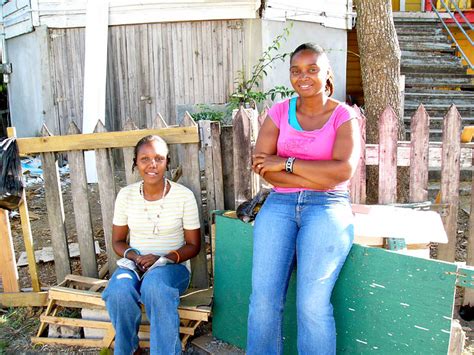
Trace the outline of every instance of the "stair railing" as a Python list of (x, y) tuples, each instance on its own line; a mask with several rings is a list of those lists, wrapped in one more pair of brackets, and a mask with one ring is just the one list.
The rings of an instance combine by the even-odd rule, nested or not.
[[(462, 56), (467, 63), (470, 69), (474, 70), (474, 66), (471, 62), (468, 57), (464, 52), (452, 33), (440, 14), (432, 0), (429, 0), (431, 4), (433, 10), (436, 14), (438, 18), (441, 22), (455, 44), (456, 48)], [(461, 31), (467, 39), (474, 48), (474, 42), (465, 31), (463, 27), (454, 15), (446, 4), (444, 0), (440, 0), (441, 4), (449, 15), (454, 21), (456, 25)], [(461, 10), (459, 8), (456, 3), (450, 0), (446, 0), (455, 6), (457, 12), (460, 13), (465, 22), (471, 30), (474, 28), (467, 18), (463, 15)]]

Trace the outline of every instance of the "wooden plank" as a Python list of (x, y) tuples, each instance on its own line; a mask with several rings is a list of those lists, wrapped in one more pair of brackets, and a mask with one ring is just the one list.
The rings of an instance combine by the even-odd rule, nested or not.
[(69, 274), (71, 275), (67, 275), (65, 279), (66, 281), (70, 281), (76, 284), (83, 285), (87, 287), (98, 285), (101, 285), (105, 286), (108, 284), (108, 280), (104, 280), (91, 277)]
[(233, 126), (221, 126), (221, 155), (223, 175), (224, 203), (224, 209), (229, 210), (236, 210), (235, 202), (234, 181), (233, 151)]
[[(428, 163), (430, 168), (441, 168), (442, 142), (429, 142), (429, 159)], [(402, 141), (398, 141), (397, 158), (397, 166), (410, 166), (410, 157), (411, 151), (410, 146), (411, 142)], [(461, 144), (461, 153), (460, 162), (461, 168), (466, 169), (473, 166), (472, 161), (472, 148), (473, 144)], [(378, 165), (379, 157), (379, 149), (378, 144), (366, 144), (366, 165)]]
[[(41, 290), (34, 251), (34, 245), (32, 235), (28, 209), (27, 206), (26, 192), (23, 188), (22, 199), (19, 208), (23, 238), (25, 249), (27, 256), (29, 273), (31, 278), (33, 291), (39, 292)], [(16, 131), (14, 127), (7, 127), (7, 133), (8, 137), (16, 137)]]
[[(88, 195), (88, 189), (85, 164), (83, 151), (68, 151), (68, 161), (70, 169), (71, 189), (72, 198), (76, 228), (80, 254), (81, 267), (83, 275), (91, 277), (98, 277), (98, 273), (94, 242), (94, 234), (92, 226), (91, 213)], [(80, 134), (80, 130), (74, 122), (70, 123), (68, 134)]]
[(410, 163), (409, 202), (420, 202), (428, 200), (428, 173), (429, 151), (429, 116), (422, 104), (421, 103), (411, 120), (411, 138)]
[(366, 131), (366, 119), (365, 117), (357, 106), (354, 106), (354, 108), (358, 114), (359, 119), (358, 120), (361, 137), (361, 153), (358, 166), (350, 182), (351, 201), (354, 203), (365, 203), (366, 199), (366, 168), (365, 159)]
[[(113, 249), (112, 242), (112, 231), (114, 207), (116, 192), (113, 163), (110, 149), (96, 149), (96, 164), (100, 199), (101, 203), (102, 220), (107, 254), (107, 262), (110, 276), (115, 271), (118, 258)], [(98, 133), (106, 132), (106, 129), (101, 120), (99, 120), (94, 131)], [(129, 134), (132, 132), (124, 132)]]
[(379, 121), (379, 187), (378, 202), (381, 204), (387, 204), (396, 202), (397, 184), (397, 166), (396, 162), (398, 127), (398, 120), (396, 115), (392, 108), (388, 106), (381, 115)]
[[(466, 265), (470, 266), (474, 266), (474, 170), (471, 173), (471, 199), (470, 203), (469, 224), (469, 232), (467, 248)], [(474, 306), (474, 289), (470, 288), (465, 288), (463, 296), (463, 305), (470, 305)], [(466, 129), (465, 127), (461, 136), (461, 142), (471, 142), (473, 135), (465, 133)], [(470, 127), (466, 130), (470, 131), (474, 127)], [(473, 162), (474, 164), (474, 157)]]
[(203, 120), (199, 122), (199, 126), (202, 133), (203, 141), (201, 145), (204, 153), (205, 163), (205, 170), (208, 214), (210, 217), (210, 212), (214, 210), (220, 210), (224, 209), (223, 179), (222, 168), (222, 163), (220, 141), (220, 126), (218, 122), (214, 122)]
[(65, 326), (84, 327), (96, 329), (107, 329), (110, 327), (111, 323), (107, 321), (88, 320), (84, 319), (75, 318), (59, 317), (55, 317), (51, 316), (41, 315), (39, 320), (48, 324), (53, 324), (61, 326)]
[(155, 130), (142, 130), (123, 132), (99, 132), (91, 134), (72, 135), (64, 136), (54, 136), (34, 138), (18, 138), (17, 141), (20, 153), (25, 155), (38, 153), (53, 152), (60, 152), (74, 150), (91, 150), (107, 148), (119, 148), (135, 146), (139, 139), (144, 136), (152, 134), (159, 135), (169, 144), (198, 143), (199, 137), (197, 127), (174, 127), (170, 128)]
[(441, 178), (441, 188), (440, 186), (441, 203), (448, 204), (448, 214), (441, 217), (448, 237), (448, 243), (438, 245), (438, 259), (453, 262), (455, 259), (455, 253), (457, 229), (458, 204), (459, 200), (460, 152), (461, 117), (453, 104), (444, 118), (443, 135), (443, 140)]
[(4, 292), (19, 292), (20, 289), (19, 284), (19, 279), (14, 250), (10, 224), (7, 210), (0, 209), (0, 245), (2, 246), (0, 249), (0, 258), (2, 265), (0, 272)]
[[(46, 204), (48, 215), (49, 226), (51, 234), (51, 242), (53, 249), (55, 270), (57, 282), (61, 282), (67, 274), (71, 273), (65, 221), (64, 209), (57, 161), (54, 153), (42, 153), (41, 157), (43, 172)], [(42, 135), (45, 137), (49, 136), (50, 134), (46, 126), (43, 126)]]
[(233, 151), (234, 173), (234, 190), (235, 204), (236, 208), (242, 203), (252, 198), (253, 196), (251, 182), (252, 177), (251, 162), (252, 147), (251, 146), (252, 134), (251, 129), (251, 123), (249, 114), (241, 107), (238, 111), (233, 119)]
[[(133, 160), (134, 156), (134, 147), (127, 147), (122, 149), (123, 153), (124, 165), (126, 180), (127, 185), (131, 184), (140, 180), (140, 176), (137, 170), (132, 171)], [(123, 127), (123, 131), (128, 131), (137, 130), (138, 128), (132, 120), (128, 119), (125, 123)]]
[(45, 292), (27, 292), (5, 293), (0, 293), (0, 307), (4, 308), (11, 307), (45, 307), (48, 302), (48, 292), (44, 291)]
[[(196, 144), (181, 145), (181, 164), (183, 171), (182, 181), (184, 185), (193, 191), (198, 207), (200, 221), (203, 221), (203, 217), (201, 191), (201, 187), (200, 170), (198, 157), (199, 151), (199, 146)], [(192, 259), (192, 286), (199, 288), (207, 288), (209, 284), (207, 268), (206, 248), (204, 234), (204, 226), (201, 225), (201, 248), (200, 252), (196, 257)], [(186, 127), (197, 127), (190, 114), (186, 111), (182, 124)]]
[(31, 342), (34, 344), (60, 344), (70, 346), (86, 347), (90, 347), (101, 348), (103, 344), (103, 339), (83, 339), (61, 338), (35, 337), (31, 337)]
[(22, 198), (22, 202), (19, 207), (22, 231), (25, 248), (27, 255), (28, 264), (28, 268), (30, 276), (32, 283), (32, 287), (33, 291), (38, 292), (41, 290), (36, 261), (34, 250), (34, 245), (30, 222), (29, 217), (29, 212), (27, 206), (26, 194), (24, 189)]

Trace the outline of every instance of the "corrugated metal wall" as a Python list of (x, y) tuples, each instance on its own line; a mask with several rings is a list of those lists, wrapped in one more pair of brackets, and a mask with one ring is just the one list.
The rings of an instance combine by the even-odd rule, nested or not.
[[(161, 113), (169, 124), (176, 124), (176, 105), (181, 104), (210, 103), (224, 103), (231, 92), (238, 72), (244, 66), (244, 34), (242, 20), (230, 21), (205, 21), (115, 26), (109, 27), (106, 118), (107, 127), (112, 130), (121, 130), (126, 119), (131, 118), (141, 128), (149, 126), (157, 113)], [(70, 120), (74, 120), (81, 126), (82, 122), (83, 73), (84, 66), (84, 29), (50, 29), (50, 48), (53, 78), (53, 85), (57, 115), (61, 134), (65, 134)]]

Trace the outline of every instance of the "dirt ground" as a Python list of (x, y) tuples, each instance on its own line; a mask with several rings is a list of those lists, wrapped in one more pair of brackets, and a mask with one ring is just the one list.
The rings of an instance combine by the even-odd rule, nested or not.
[[(30, 343), (30, 336), (34, 336), (39, 324), (39, 319), (42, 309), (36, 308), (12, 308), (10, 309), (0, 309), (0, 354), (7, 353), (48, 353), (55, 352), (107, 354), (107, 349), (90, 349), (48, 345), (40, 346), (35, 346)], [(27, 198), (35, 251), (51, 245), (50, 235), (44, 196), (45, 192), (40, 181), (31, 184), (27, 187)], [(102, 251), (97, 257), (99, 268), (105, 264), (106, 258), (104, 236), (102, 226), (99, 196), (97, 185), (91, 184), (89, 190), (89, 196), (93, 219), (93, 228), (96, 238)], [(465, 261), (469, 219), (469, 214), (462, 207), (469, 204), (470, 197), (464, 196), (459, 212), (458, 239), (456, 258), (459, 262)], [(69, 180), (67, 175), (61, 178), (65, 215), (66, 227), (69, 243), (77, 242)], [(20, 220), (18, 214), (12, 213), (11, 223), (14, 246), (17, 261), (21, 252), (25, 250), (21, 230)], [(39, 279), (43, 287), (51, 286), (56, 284), (54, 266), (52, 262), (38, 264)], [(458, 318), (466, 334), (466, 344), (464, 354), (474, 354), (474, 322), (467, 322), (460, 319), (456, 308), (454, 314), (455, 318)], [(240, 350), (214, 339), (209, 343), (210, 351), (220, 353), (243, 353)], [(20, 287), (27, 290), (31, 287), (31, 283), (27, 266), (19, 268)], [(81, 274), (79, 256), (72, 260), (71, 266), (74, 274)], [(210, 335), (211, 324), (207, 324), (198, 329), (196, 336)], [(189, 344), (185, 354), (201, 354), (205, 352)], [(461, 303), (461, 289), (459, 289), (456, 298), (456, 306)], [(123, 179), (119, 177), (117, 181), (117, 186), (124, 186)], [(432, 256), (436, 256), (436, 246), (432, 246)]]

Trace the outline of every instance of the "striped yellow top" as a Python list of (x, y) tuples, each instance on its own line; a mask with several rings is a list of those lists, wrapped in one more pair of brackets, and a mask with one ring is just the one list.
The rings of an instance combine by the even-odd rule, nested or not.
[[(164, 200), (146, 201), (140, 193), (140, 182), (129, 185), (121, 189), (116, 200), (114, 213), (113, 224), (119, 226), (128, 225), (130, 232), (130, 246), (136, 248), (143, 254), (165, 255), (171, 251), (178, 249), (185, 244), (184, 235), (184, 229), (190, 230), (199, 228), (200, 224), (196, 200), (191, 190), (177, 183), (169, 181), (171, 187)], [(152, 233), (156, 224), (158, 230), (157, 234)], [(190, 262), (185, 261), (186, 268), (190, 269)]]

